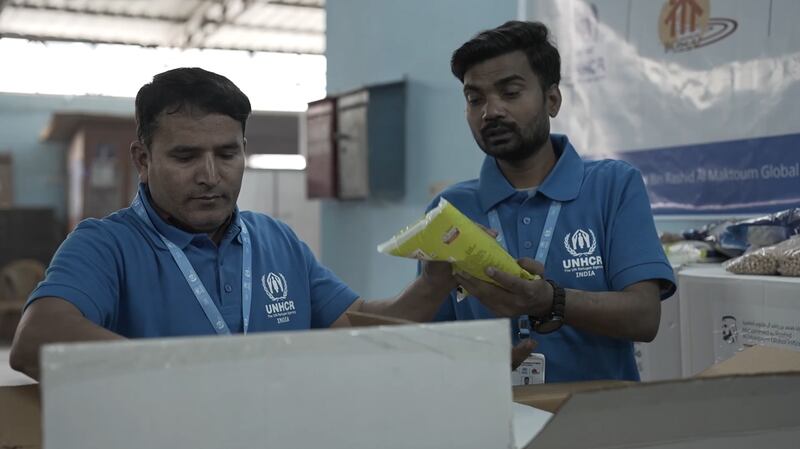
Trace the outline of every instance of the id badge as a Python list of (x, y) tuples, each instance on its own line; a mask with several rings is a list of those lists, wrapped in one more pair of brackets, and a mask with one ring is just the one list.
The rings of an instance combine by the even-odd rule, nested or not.
[(543, 384), (545, 381), (545, 368), (546, 362), (544, 354), (536, 353), (532, 353), (516, 370), (512, 371), (512, 386), (536, 384)]

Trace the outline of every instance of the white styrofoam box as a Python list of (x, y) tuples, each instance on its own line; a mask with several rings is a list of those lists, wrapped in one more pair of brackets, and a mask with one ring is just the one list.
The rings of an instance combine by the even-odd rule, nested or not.
[(510, 364), (510, 333), (507, 320), (475, 321), (223, 337), (208, 337), (49, 345), (42, 351), (44, 443), (46, 449), (137, 449), (155, 447), (182, 448), (349, 448), (512, 448)]
[(642, 381), (648, 382), (659, 380), (678, 379), (682, 376), (681, 363), (681, 338), (680, 315), (680, 303), (677, 293), (661, 302), (661, 322), (658, 328), (658, 334), (654, 340), (649, 343), (635, 342), (634, 347), (636, 361)]
[(634, 344), (636, 361), (642, 381), (653, 381), (675, 379), (682, 378), (681, 357), (680, 303), (677, 291), (674, 295), (661, 302), (661, 315), (658, 333), (655, 339), (649, 343), (638, 342)]
[(777, 276), (755, 276), (737, 275), (727, 272), (719, 264), (689, 266), (679, 272), (679, 289), (683, 375), (689, 377), (749, 346), (764, 345), (800, 350), (800, 278)]

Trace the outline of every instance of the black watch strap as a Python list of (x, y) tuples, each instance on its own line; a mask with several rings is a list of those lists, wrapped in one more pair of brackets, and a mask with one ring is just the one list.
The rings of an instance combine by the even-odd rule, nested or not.
[(553, 300), (551, 313), (551, 317), (556, 316), (563, 320), (565, 313), (565, 296), (566, 296), (564, 288), (563, 288), (553, 281), (549, 279), (545, 279), (551, 286), (553, 290)]
[(533, 326), (533, 330), (541, 334), (553, 332), (559, 329), (563, 324), (565, 312), (565, 290), (552, 280), (545, 279), (551, 285), (553, 293), (553, 301), (549, 317), (540, 318), (529, 316)]

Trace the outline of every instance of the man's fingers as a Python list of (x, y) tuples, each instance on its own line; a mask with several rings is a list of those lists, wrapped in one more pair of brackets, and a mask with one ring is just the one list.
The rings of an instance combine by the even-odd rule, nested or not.
[(477, 222), (474, 223), (476, 224), (488, 234), (494, 238), (495, 238), (499, 235), (499, 231), (489, 228), (488, 228)]
[(543, 264), (539, 263), (539, 262), (529, 258), (521, 258), (516, 261), (521, 267), (530, 273), (538, 275), (544, 278), (544, 274), (545, 272)]
[(537, 342), (529, 338), (526, 338), (521, 340), (519, 344), (518, 344), (512, 348), (511, 358), (512, 364), (512, 370), (515, 370), (525, 359), (529, 357), (537, 345)]
[(523, 279), (496, 269), (493, 267), (488, 267), (486, 270), (486, 274), (501, 285), (505, 289), (512, 292), (522, 293), (526, 293), (526, 280)]
[(455, 275), (457, 282), (465, 288), (470, 295), (476, 297), (485, 306), (497, 316), (502, 317), (513, 316), (509, 308), (512, 303), (509, 292), (504, 289), (470, 276), (465, 273), (459, 273)]

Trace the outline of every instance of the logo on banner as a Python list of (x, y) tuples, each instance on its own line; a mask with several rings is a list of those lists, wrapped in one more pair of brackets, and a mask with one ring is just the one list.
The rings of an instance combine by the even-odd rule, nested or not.
[(289, 322), (291, 316), (297, 313), (293, 300), (287, 300), (288, 292), (288, 284), (283, 274), (271, 272), (262, 276), (261, 280), (262, 286), (266, 294), (273, 302), (267, 303), (265, 307), (268, 318), (275, 319), (278, 324)]
[(659, 37), (664, 47), (666, 52), (683, 52), (706, 46), (717, 42), (733, 34), (739, 26), (736, 20), (725, 18), (710, 18), (710, 6), (711, 0), (667, 0), (662, 8), (659, 18)]
[(572, 258), (566, 259), (561, 262), (565, 272), (570, 273), (575, 273), (576, 278), (591, 277), (596, 276), (596, 270), (603, 268), (603, 262), (602, 258), (599, 254), (595, 254), (597, 250), (597, 241), (593, 230), (587, 228), (587, 230), (579, 229), (571, 233), (567, 233), (563, 241), (565, 248)]
[(577, 2), (575, 6), (573, 29), (575, 34), (574, 67), (576, 80), (586, 82), (599, 80), (605, 77), (606, 73), (605, 57), (599, 44), (600, 38), (599, 15), (597, 6), (593, 3)]

